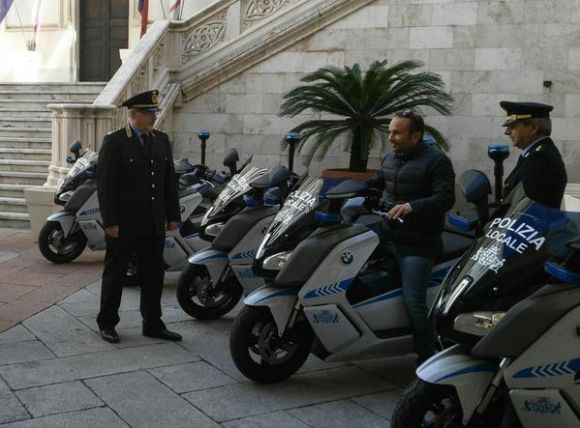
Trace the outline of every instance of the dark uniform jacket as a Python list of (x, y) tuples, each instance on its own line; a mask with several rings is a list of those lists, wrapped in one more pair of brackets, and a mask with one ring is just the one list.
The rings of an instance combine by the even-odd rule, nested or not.
[(419, 143), (414, 149), (403, 155), (396, 154), (392, 152), (386, 155), (382, 163), (381, 169), (375, 178), (366, 183), (372, 186), (383, 190), (383, 206), (387, 211), (396, 204), (409, 203), (414, 211), (404, 218), (405, 223), (391, 222), (386, 223), (387, 228), (387, 238), (392, 240), (397, 246), (398, 251), (403, 255), (412, 255), (435, 256), (441, 249), (441, 236), (445, 222), (445, 213), (452, 208), (455, 201), (455, 174), (450, 160), (444, 153), (433, 147)]
[(522, 182), (525, 194), (531, 199), (559, 210), (567, 182), (567, 176), (564, 164), (560, 154), (554, 143), (549, 137), (546, 137), (535, 144), (526, 155), (521, 155), (516, 166), (505, 181), (504, 194), (504, 199), (508, 199), (510, 192), (515, 188), (518, 183)]
[(155, 130), (150, 133), (149, 150), (143, 147), (136, 133), (128, 126), (109, 134), (105, 138), (99, 153), (97, 172), (98, 196), (104, 227), (119, 225), (119, 237), (144, 237), (154, 235), (161, 235), (165, 233), (166, 221), (179, 221), (180, 217), (177, 189), (177, 184), (169, 140), (165, 133)]

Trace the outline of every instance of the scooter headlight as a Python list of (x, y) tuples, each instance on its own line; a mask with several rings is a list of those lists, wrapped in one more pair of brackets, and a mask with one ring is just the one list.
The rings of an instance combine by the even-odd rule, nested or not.
[(498, 324), (505, 315), (505, 312), (475, 312), (471, 313), (461, 314), (454, 319), (454, 329), (457, 331), (478, 336), (484, 336), (494, 327)]
[(288, 252), (283, 252), (275, 254), (266, 258), (262, 265), (263, 268), (269, 270), (281, 270), (285, 265), (288, 259), (292, 253), (292, 251), (286, 251)]
[(205, 229), (205, 233), (206, 235), (216, 237), (223, 229), (225, 225), (225, 223), (216, 223), (211, 225), (210, 225)]
[(69, 191), (62, 193), (58, 198), (60, 201), (67, 202), (71, 197), (73, 193), (72, 191)]

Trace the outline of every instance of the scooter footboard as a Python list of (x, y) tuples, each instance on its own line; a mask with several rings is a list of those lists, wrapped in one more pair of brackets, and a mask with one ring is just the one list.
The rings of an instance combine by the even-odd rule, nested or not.
[(258, 289), (249, 295), (244, 299), (244, 303), (249, 306), (264, 306), (269, 308), (277, 325), (278, 333), (282, 334), (287, 325), (293, 309), (297, 302), (299, 289), (293, 288), (278, 288), (268, 285)]
[(210, 277), (214, 284), (218, 283), (223, 273), (229, 262), (228, 259), (228, 253), (221, 251), (210, 249), (206, 249), (197, 252), (188, 259), (188, 263), (192, 265), (198, 265), (205, 266), (209, 273)]
[(469, 422), (481, 398), (489, 386), (491, 381), (498, 369), (497, 365), (485, 360), (475, 359), (457, 345), (456, 345), (435, 355), (421, 365), (416, 372), (417, 376), (423, 381), (431, 384), (448, 385), (452, 386), (456, 389), (462, 409), (464, 423)]

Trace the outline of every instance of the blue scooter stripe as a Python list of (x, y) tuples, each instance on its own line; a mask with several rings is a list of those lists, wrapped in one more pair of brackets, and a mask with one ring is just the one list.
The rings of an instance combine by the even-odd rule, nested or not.
[(451, 373), (447, 375), (443, 376), (435, 381), (436, 383), (455, 377), (463, 375), (472, 373), (476, 373), (489, 372), (493, 373), (498, 369), (494, 365), (487, 363), (483, 363), (478, 365), (470, 367)]
[(580, 370), (580, 358), (575, 359), (552, 364), (529, 367), (521, 370), (514, 374), (513, 378), (519, 379), (532, 378), (549, 377), (573, 374)]

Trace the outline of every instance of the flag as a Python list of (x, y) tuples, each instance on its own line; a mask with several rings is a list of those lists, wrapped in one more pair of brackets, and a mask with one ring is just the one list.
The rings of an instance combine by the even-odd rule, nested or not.
[(33, 49), (30, 50), (35, 50), (36, 46), (37, 46), (38, 36), (40, 31), (41, 23), (40, 15), (41, 7), (42, 0), (36, 0), (35, 3), (34, 8), (34, 12), (33, 35), (33, 45), (32, 43)]
[(139, 0), (138, 5), (138, 10), (141, 15), (141, 24), (140, 37), (143, 37), (147, 30), (148, 18), (148, 5), (149, 1), (147, 0)]
[(0, 0), (0, 22), (2, 22), (7, 14), (13, 2), (13, 0)]
[(174, 20), (179, 20), (180, 18), (180, 8), (182, 1), (180, 0), (175, 0), (171, 6), (170, 7), (169, 11), (173, 13), (172, 18)]

